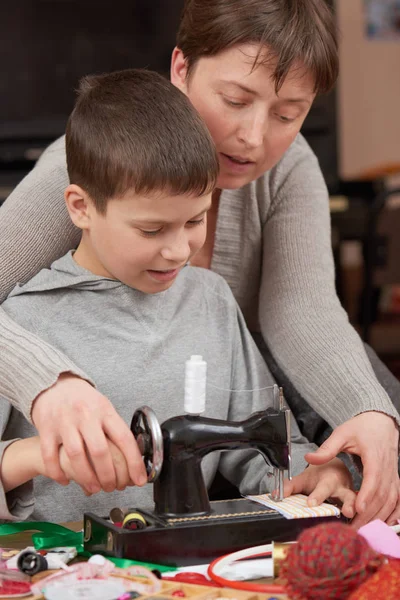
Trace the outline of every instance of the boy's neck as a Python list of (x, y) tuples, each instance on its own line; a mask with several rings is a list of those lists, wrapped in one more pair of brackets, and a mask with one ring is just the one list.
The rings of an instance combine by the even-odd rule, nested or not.
[(82, 235), (81, 241), (73, 256), (74, 261), (81, 267), (95, 275), (99, 276), (113, 279), (112, 275), (108, 272), (100, 262), (95, 254), (85, 231), (84, 231)]

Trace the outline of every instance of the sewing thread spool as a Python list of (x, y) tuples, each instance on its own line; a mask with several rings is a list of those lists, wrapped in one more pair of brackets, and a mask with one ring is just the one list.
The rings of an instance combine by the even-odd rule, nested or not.
[(206, 378), (207, 364), (200, 355), (192, 355), (188, 361), (186, 361), (185, 380), (184, 410), (186, 414), (195, 415), (202, 414), (205, 410), (206, 384)]
[(122, 527), (127, 529), (136, 530), (141, 530), (147, 528), (147, 523), (144, 517), (140, 513), (136, 512), (129, 512), (124, 518), (122, 522)]
[(19, 570), (27, 575), (31, 576), (48, 569), (48, 565), (47, 561), (45, 557), (38, 553), (33, 551), (28, 550), (21, 553), (17, 560), (17, 566)]

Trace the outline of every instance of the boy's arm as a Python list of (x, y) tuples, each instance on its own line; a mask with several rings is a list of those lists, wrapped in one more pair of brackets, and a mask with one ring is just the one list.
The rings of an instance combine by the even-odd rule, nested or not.
[(43, 474), (43, 465), (41, 456), (39, 436), (11, 441), (11, 443), (1, 442), (7, 445), (3, 451), (0, 468), (0, 476), (4, 493), (8, 492), (30, 481), (40, 474)]
[[(39, 436), (34, 436), (29, 438), (0, 442), (0, 478), (4, 494), (30, 481), (39, 475), (48, 476), (43, 461), (41, 452)], [(129, 477), (127, 465), (121, 452), (112, 442), (108, 441), (108, 446), (112, 455), (117, 474), (118, 489), (122, 490), (133, 484)], [(77, 478), (72, 465), (62, 445), (60, 451), (60, 461), (63, 469), (68, 479), (76, 481)]]
[(38, 438), (29, 438), (31, 439), (2, 441), (0, 443), (0, 519), (11, 521), (19, 521), (28, 519), (32, 513), (34, 506), (33, 487), (32, 478), (39, 474), (38, 467), (41, 461), (40, 450), (40, 444)]

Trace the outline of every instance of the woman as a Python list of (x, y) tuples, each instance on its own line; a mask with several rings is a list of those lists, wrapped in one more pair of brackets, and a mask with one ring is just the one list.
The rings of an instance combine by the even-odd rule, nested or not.
[[(397, 516), (398, 484), (397, 466), (398, 414), (374, 374), (361, 341), (350, 324), (335, 294), (327, 191), (316, 159), (299, 132), (316, 94), (330, 89), (337, 78), (337, 47), (333, 19), (323, 0), (187, 0), (171, 65), (171, 80), (187, 95), (203, 117), (215, 141), (220, 161), (220, 176), (209, 215), (206, 245), (193, 263), (220, 273), (229, 283), (259, 344), (270, 347), (274, 360), (305, 399), (336, 431), (309, 461), (314, 464), (325, 463), (341, 451), (359, 454), (364, 465), (364, 481), (356, 504), (358, 526), (374, 517), (392, 520)], [(107, 450), (106, 435), (123, 451), (131, 434), (108, 402), (68, 360), (2, 316), (0, 337), (1, 357), (0, 391), (34, 422), (41, 436), (43, 458), (51, 478), (66, 482), (57, 459), (61, 443), (76, 469), (82, 473), (81, 485), (90, 493), (115, 489), (115, 472)], [(18, 281), (25, 280), (78, 243), (79, 236), (69, 223), (62, 195), (68, 183), (63, 140), (56, 141), (44, 154), (35, 168), (15, 190), (0, 211), (0, 279), (3, 298)], [(93, 462), (104, 466), (94, 472)]]

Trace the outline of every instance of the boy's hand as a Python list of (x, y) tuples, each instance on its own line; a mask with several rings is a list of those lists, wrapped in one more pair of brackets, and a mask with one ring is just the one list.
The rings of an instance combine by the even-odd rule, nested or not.
[[(134, 485), (129, 475), (128, 467), (124, 456), (115, 444), (109, 441), (107, 441), (110, 453), (111, 454), (116, 475), (116, 489), (122, 491), (128, 486)], [(78, 475), (74, 469), (74, 467), (69, 458), (63, 446), (61, 446), (59, 453), (60, 465), (66, 477), (70, 480), (77, 481)]]
[(286, 480), (284, 484), (284, 496), (287, 497), (293, 494), (302, 493), (309, 496), (307, 502), (310, 507), (317, 506), (323, 502), (328, 498), (335, 498), (343, 504), (341, 510), (344, 516), (349, 518), (353, 518), (355, 514), (355, 509), (356, 495), (352, 488), (352, 482), (350, 473), (343, 462), (336, 458), (326, 464), (319, 466), (310, 466), (298, 476), (293, 477), (292, 481)]
[(88, 495), (96, 493), (102, 489), (108, 492), (115, 490), (118, 484), (117, 475), (108, 441), (114, 443), (123, 456), (128, 469), (130, 480), (136, 485), (142, 485), (148, 481), (143, 461), (135, 439), (127, 425), (117, 413), (110, 401), (87, 382), (73, 375), (62, 374), (53, 386), (39, 395), (34, 402), (32, 412), (32, 420), (40, 436), (43, 461), (47, 476), (61, 484), (65, 485), (69, 482), (60, 465), (59, 449), (62, 445), (75, 475), (74, 479)]
[(359, 456), (363, 465), (363, 482), (356, 501), (356, 517), (354, 521), (355, 526), (359, 527), (374, 519), (380, 519), (385, 521), (393, 515), (399, 500), (399, 478), (398, 474), (399, 434), (397, 426), (394, 419), (382, 413), (370, 411), (358, 415), (336, 428), (331, 435), (316, 452), (307, 454), (305, 458), (311, 465), (321, 465), (329, 461), (341, 452), (345, 452)]

